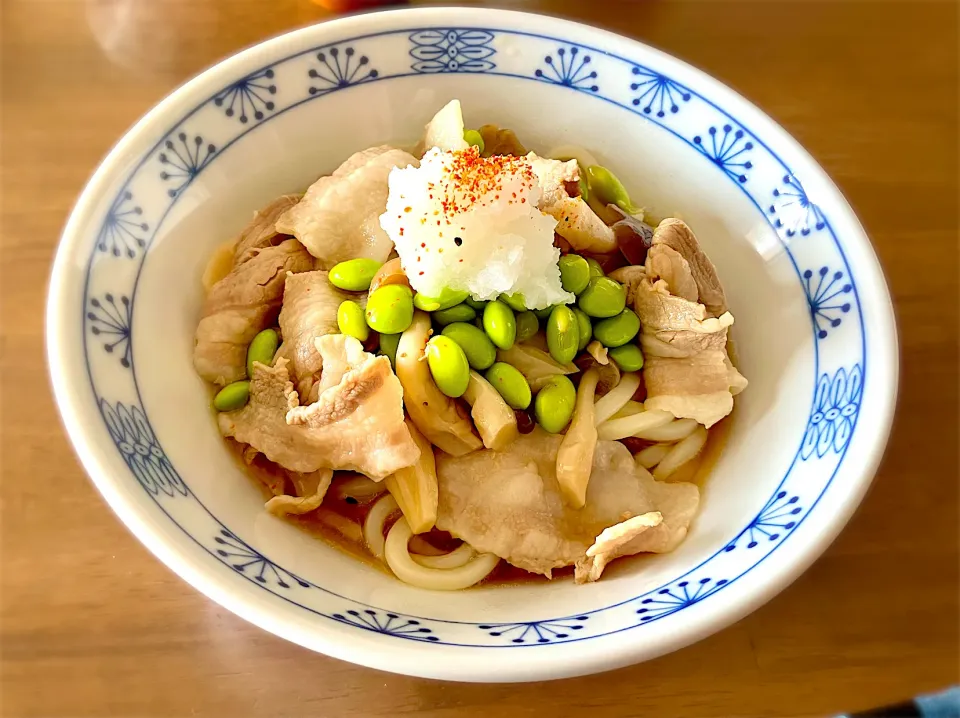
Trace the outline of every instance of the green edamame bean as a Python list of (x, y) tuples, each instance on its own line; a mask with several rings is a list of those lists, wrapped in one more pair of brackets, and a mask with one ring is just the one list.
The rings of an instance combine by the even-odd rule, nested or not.
[(488, 369), (496, 361), (496, 349), (492, 341), (483, 331), (472, 324), (466, 323), (454, 323), (448, 325), (442, 330), (442, 334), (457, 343), (463, 351), (471, 367), (481, 371)]
[(340, 289), (348, 291), (365, 291), (369, 289), (373, 278), (382, 265), (375, 260), (364, 258), (357, 258), (336, 264), (330, 271), (328, 277), (331, 284)]
[(468, 296), (464, 301), (467, 305), (480, 312), (486, 305), (488, 301), (482, 300), (475, 300), (472, 296)]
[(490, 384), (494, 386), (508, 405), (515, 410), (523, 410), (528, 408), (531, 402), (532, 396), (530, 387), (526, 379), (521, 372), (511, 365), (503, 362), (496, 362), (485, 372), (485, 377)]
[(623, 285), (607, 277), (594, 277), (578, 298), (578, 307), (589, 316), (595, 318), (602, 318), (614, 317), (624, 310), (626, 303), (626, 293)]
[(483, 328), (496, 347), (505, 350), (510, 349), (516, 341), (516, 322), (514, 312), (505, 304), (497, 299), (488, 303), (484, 309), (483, 318)]
[(574, 254), (568, 254), (560, 258), (559, 262), (559, 266), (562, 288), (566, 291), (576, 294), (580, 294), (587, 286), (591, 277), (590, 266), (585, 258)]
[(560, 305), (552, 305), (543, 309), (533, 310), (536, 317), (540, 320), (544, 320), (548, 318), (552, 312), (555, 307)]
[(632, 372), (640, 370), (643, 366), (644, 362), (644, 357), (640, 348), (635, 344), (625, 344), (625, 345), (608, 350), (608, 357), (614, 361), (622, 372)]
[(594, 165), (586, 169), (589, 190), (603, 205), (615, 204), (629, 214), (636, 211), (625, 188), (618, 178), (608, 169), (602, 166)]
[(409, 287), (399, 284), (392, 284), (379, 287), (369, 295), (365, 315), (368, 326), (382, 334), (394, 334), (403, 332), (409, 327), (413, 319), (414, 305), (412, 293)]
[(605, 276), (605, 272), (600, 264), (596, 259), (592, 258), (587, 258), (587, 262), (589, 267), (590, 279), (601, 277)]
[(247, 376), (252, 378), (254, 362), (258, 362), (267, 366), (271, 366), (279, 344), (279, 337), (276, 331), (272, 329), (266, 329), (258, 333), (251, 342), (248, 348), (246, 362)]
[(629, 342), (636, 336), (640, 329), (640, 321), (636, 314), (629, 309), (625, 309), (616, 316), (602, 320), (593, 327), (594, 336), (605, 346), (609, 348), (619, 347)]
[(591, 321), (588, 315), (580, 309), (576, 307), (571, 307), (577, 319), (578, 323), (579, 334), (578, 351), (582, 351), (589, 343), (593, 334)]
[(526, 310), (525, 301), (525, 296), (521, 293), (515, 293), (502, 295), (497, 298), (509, 307), (515, 312), (522, 312)]
[(380, 334), (379, 338), (380, 344), (380, 353), (388, 357), (392, 366), (396, 366), (396, 355), (401, 334)]
[(534, 413), (539, 424), (549, 433), (559, 433), (568, 425), (573, 415), (576, 401), (576, 390), (572, 382), (565, 375), (556, 375), (549, 380), (537, 394), (534, 407)]
[(539, 329), (539, 322), (535, 314), (531, 311), (524, 311), (516, 315), (516, 323), (517, 329), (516, 338), (516, 342), (523, 342), (535, 335)]
[(337, 321), (338, 327), (341, 333), (355, 338), (362, 342), (366, 341), (369, 337), (370, 332), (365, 318), (363, 309), (356, 302), (349, 300), (345, 300), (339, 305), (337, 313)]
[(477, 130), (469, 129), (465, 129), (463, 135), (464, 140), (470, 145), (477, 147), (480, 154), (482, 155), (485, 149), (485, 144), (482, 135)]
[(448, 337), (441, 335), (435, 335), (427, 343), (425, 352), (429, 368), (434, 381), (439, 389), (446, 395), (453, 398), (458, 398), (466, 391), (469, 381), (469, 365), (465, 353), (457, 343)]
[(569, 307), (563, 306), (558, 306), (553, 311), (547, 321), (546, 326), (547, 345), (550, 355), (557, 361), (564, 364), (572, 361), (578, 351), (579, 337), (579, 327), (577, 318)]
[(248, 402), (249, 398), (250, 380), (241, 380), (227, 385), (220, 390), (216, 395), (213, 401), (213, 405), (220, 412), (237, 410), (241, 408)]
[(469, 296), (468, 292), (460, 290), (452, 290), (444, 288), (438, 297), (429, 297), (419, 293), (414, 297), (413, 302), (415, 307), (427, 312), (432, 312), (447, 309), (463, 302)]
[(471, 307), (464, 302), (449, 308), (432, 313), (431, 318), (438, 324), (444, 326), (456, 322), (468, 322), (474, 319), (477, 315), (476, 310)]

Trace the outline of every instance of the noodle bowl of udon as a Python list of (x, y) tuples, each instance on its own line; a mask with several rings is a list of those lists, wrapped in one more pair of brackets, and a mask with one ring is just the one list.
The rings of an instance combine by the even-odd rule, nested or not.
[(51, 284), (48, 321), (51, 371), (66, 427), (89, 474), (120, 517), (158, 556), (202, 592), (260, 626), (313, 649), (380, 669), (458, 680), (529, 680), (602, 670), (659, 655), (717, 630), (768, 599), (810, 563), (838, 532), (866, 489), (886, 438), (896, 382), (895, 337), (883, 278), (856, 218), (820, 168), (775, 125), (742, 99), (686, 65), (632, 41), (563, 21), (495, 11), (424, 9), (347, 18), (282, 36), (221, 63), (172, 94), (126, 136), (90, 181), (64, 233)]

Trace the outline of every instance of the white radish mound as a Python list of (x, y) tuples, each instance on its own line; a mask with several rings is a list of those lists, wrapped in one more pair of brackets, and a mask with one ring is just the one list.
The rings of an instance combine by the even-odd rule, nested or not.
[(380, 219), (381, 225), (395, 244), (404, 270), (414, 290), (435, 298), (444, 289), (467, 291), (476, 299), (487, 300), (502, 294), (523, 293), (528, 309), (573, 302), (576, 297), (562, 290), (558, 266), (560, 252), (553, 244), (556, 221), (536, 208), (542, 193), (535, 176), (523, 158), (478, 158), (474, 147), (461, 152), (442, 152), (435, 148), (426, 153), (419, 167), (395, 168), (390, 173), (387, 209)]

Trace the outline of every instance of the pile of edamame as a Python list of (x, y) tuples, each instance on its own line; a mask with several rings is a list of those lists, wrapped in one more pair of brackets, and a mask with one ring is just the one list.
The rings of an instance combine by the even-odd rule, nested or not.
[[(543, 330), (550, 355), (561, 364), (570, 364), (593, 338), (608, 348), (608, 354), (625, 373), (640, 370), (644, 356), (634, 341), (641, 327), (637, 315), (626, 306), (626, 291), (622, 284), (606, 276), (598, 262), (575, 254), (567, 254), (558, 261), (563, 289), (576, 296), (576, 302), (531, 312), (521, 294), (505, 294), (491, 301), (477, 301), (463, 291), (443, 290), (437, 298), (414, 293), (407, 285), (393, 284), (377, 287), (368, 297), (365, 312), (354, 300), (343, 301), (338, 312), (339, 331), (366, 342), (371, 328), (380, 334), (380, 352), (394, 361), (400, 334), (411, 325), (415, 309), (429, 313), (436, 332), (426, 345), (426, 359), (436, 386), (445, 394), (456, 399), (465, 393), (471, 369), (482, 373), (513, 409), (523, 411), (531, 409), (537, 421), (546, 430), (555, 434), (565, 429), (572, 416), (577, 392), (567, 376), (557, 375), (534, 397), (527, 380), (518, 369), (497, 359), (497, 350), (509, 350), (515, 343), (528, 341)], [(367, 290), (380, 265), (365, 259), (355, 259), (336, 265), (329, 273), (331, 283), (341, 290), (357, 292)]]
[[(426, 344), (426, 360), (437, 387), (448, 397), (459, 398), (466, 392), (471, 369), (481, 372), (509, 406), (518, 411), (531, 410), (537, 421), (547, 432), (560, 433), (571, 422), (577, 393), (569, 377), (557, 374), (534, 396), (528, 381), (516, 367), (497, 359), (497, 350), (509, 350), (515, 343), (528, 341), (543, 330), (550, 356), (560, 364), (569, 364), (594, 339), (608, 349), (608, 355), (623, 372), (635, 372), (643, 367), (643, 353), (635, 341), (641, 327), (639, 317), (627, 306), (625, 286), (607, 276), (598, 261), (572, 253), (560, 257), (559, 270), (563, 289), (577, 297), (574, 303), (530, 311), (522, 294), (507, 294), (490, 301), (475, 300), (465, 291), (444, 289), (437, 298), (414, 293), (408, 285), (395, 283), (380, 285), (368, 295), (365, 309), (351, 298), (342, 302), (336, 314), (340, 332), (367, 343), (372, 329), (379, 334), (379, 351), (395, 365), (399, 337), (412, 323), (415, 309), (429, 313), (436, 332)], [(371, 259), (359, 258), (339, 263), (329, 271), (329, 282), (340, 290), (359, 293), (368, 292), (381, 264)], [(593, 166), (586, 169), (582, 188), (605, 204), (614, 204), (629, 212), (636, 211), (620, 181), (605, 167)], [(251, 377), (254, 361), (271, 365), (280, 339), (273, 328), (259, 333), (248, 348), (247, 375)], [(244, 407), (249, 397), (248, 379), (225, 386), (215, 397), (214, 406), (222, 412)], [(476, 132), (467, 141), (483, 148)]]

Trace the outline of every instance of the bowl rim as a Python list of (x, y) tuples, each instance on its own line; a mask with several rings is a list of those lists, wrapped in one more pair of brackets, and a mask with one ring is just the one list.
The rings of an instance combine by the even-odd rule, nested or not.
[(843, 528), (869, 486), (880, 461), (892, 423), (898, 376), (897, 340), (892, 306), (878, 261), (867, 236), (842, 194), (808, 153), (777, 124), (742, 97), (705, 73), (644, 43), (582, 23), (531, 13), (481, 8), (417, 8), (351, 15), (291, 31), (248, 47), (212, 65), (170, 93), (129, 129), (102, 161), (80, 195), (63, 231), (50, 279), (46, 318), (48, 359), (55, 398), (70, 439), (88, 475), (109, 504), (136, 537), (175, 572), (212, 599), (256, 625), (302, 645), (339, 658), (382, 669), (460, 680), (511, 680), (494, 667), (465, 676), (463, 666), (419, 672), (416, 666), (386, 664), (362, 650), (352, 650), (334, 635), (324, 642), (298, 632), (294, 621), (287, 621), (224, 586), (184, 553), (167, 543), (158, 527), (115, 487), (116, 478), (86, 438), (79, 405), (82, 392), (70, 387), (70, 372), (63, 362), (67, 337), (67, 303), (71, 254), (84, 239), (83, 228), (88, 225), (106, 188), (115, 180), (130, 149), (144, 142), (150, 128), (193, 97), (208, 94), (204, 89), (256, 54), (277, 54), (287, 44), (312, 48), (322, 45), (324, 31), (369, 23), (392, 27), (421, 19), (436, 24), (448, 17), (463, 26), (485, 19), (490, 26), (505, 27), (528, 21), (547, 22), (553, 32), (583, 39), (583, 44), (632, 45), (695, 78), (699, 89), (722, 99), (723, 107), (732, 105), (738, 117), (747, 117), (753, 133), (804, 161), (831, 191), (833, 210), (849, 227), (844, 232), (844, 243), (860, 252), (857, 270), (875, 281), (861, 284), (886, 302), (874, 305), (875, 317), (870, 329), (886, 348), (888, 390), (880, 398), (877, 429), (870, 437), (869, 459), (855, 471), (856, 490), (849, 493), (820, 534), (806, 543), (795, 542), (778, 556), (791, 558), (765, 577), (771, 580), (722, 603), (712, 612), (652, 649), (623, 642), (613, 654), (606, 645), (602, 656), (585, 649), (539, 668), (532, 668), (521, 680), (570, 676), (613, 668), (666, 653), (696, 641), (738, 620), (780, 592), (816, 559)]

